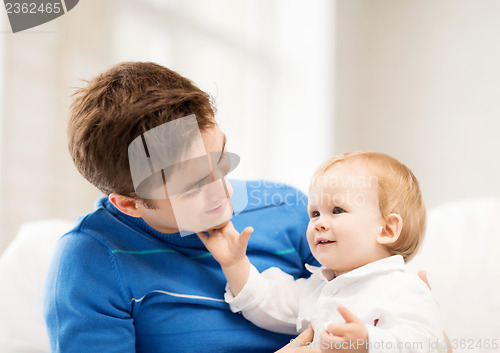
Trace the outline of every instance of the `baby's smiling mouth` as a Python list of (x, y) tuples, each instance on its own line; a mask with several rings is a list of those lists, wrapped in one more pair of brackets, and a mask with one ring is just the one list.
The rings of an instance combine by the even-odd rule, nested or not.
[(325, 245), (329, 244), (336, 243), (336, 241), (326, 239), (318, 238), (316, 241), (316, 245)]

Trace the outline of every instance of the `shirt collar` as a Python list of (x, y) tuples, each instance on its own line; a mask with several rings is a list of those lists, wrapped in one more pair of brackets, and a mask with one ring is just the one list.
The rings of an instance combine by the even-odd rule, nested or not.
[[(401, 255), (394, 255), (389, 257), (369, 263), (365, 265), (343, 274), (336, 277), (331, 281), (339, 281), (342, 277), (342, 281), (355, 281), (367, 277), (371, 277), (394, 271), (404, 271), (405, 264), (404, 259)], [(323, 270), (329, 271), (325, 266), (319, 267), (305, 264), (306, 269), (313, 274), (317, 273), (322, 279), (327, 280), (323, 273)]]

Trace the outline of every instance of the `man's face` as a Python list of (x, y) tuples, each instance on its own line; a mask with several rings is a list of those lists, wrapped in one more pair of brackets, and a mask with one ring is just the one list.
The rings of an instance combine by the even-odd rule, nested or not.
[(229, 197), (233, 194), (233, 189), (225, 176), (230, 168), (229, 155), (225, 153), (225, 136), (216, 124), (215, 126), (201, 133), (203, 144), (194, 144), (185, 158), (186, 162), (175, 168), (166, 185), (169, 198), (156, 200), (157, 209), (144, 209), (142, 219), (154, 229), (163, 233), (174, 233), (180, 231), (198, 232), (224, 226), (231, 218), (233, 211)]

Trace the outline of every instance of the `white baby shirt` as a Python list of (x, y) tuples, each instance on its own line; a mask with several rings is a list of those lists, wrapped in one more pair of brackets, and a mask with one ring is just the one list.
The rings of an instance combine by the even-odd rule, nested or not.
[(309, 279), (296, 279), (277, 268), (270, 268), (262, 273), (252, 266), (247, 282), (241, 292), (234, 298), (227, 285), (225, 297), (233, 312), (240, 312), (249, 320), (259, 327), (281, 333), (296, 334), (304, 329), (311, 323), (315, 332), (314, 343), (319, 344), (319, 336), (330, 322), (339, 323), (345, 322), (337, 310), (338, 303), (346, 307), (365, 323), (368, 331), (369, 352), (440, 352), (443, 341), (443, 330), (438, 306), (424, 282), (414, 274), (406, 273), (404, 259), (398, 254), (363, 266), (328, 281), (323, 274), (323, 268), (305, 265), (312, 274)]

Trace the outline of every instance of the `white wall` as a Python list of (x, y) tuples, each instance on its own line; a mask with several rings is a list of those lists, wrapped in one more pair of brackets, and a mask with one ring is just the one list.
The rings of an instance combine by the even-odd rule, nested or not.
[[(17, 233), (22, 222), (49, 218), (62, 218), (73, 220), (78, 216), (92, 210), (94, 200), (102, 194), (83, 179), (73, 165), (66, 146), (66, 127), (67, 113), (73, 88), (82, 85), (81, 79), (91, 77), (112, 63), (109, 54), (108, 8), (95, 1), (83, 1), (69, 13), (51, 22), (32, 29), (14, 34), (10, 33), (10, 26), (5, 21), (2, 35), (5, 45), (0, 53), (4, 61), (4, 74), (2, 95), (3, 101), (1, 120), (3, 127), (0, 139), (2, 145), (0, 197), (0, 253)], [(7, 15), (2, 11), (1, 16)]]
[(335, 128), (335, 152), (364, 149), (381, 150), (398, 158), (412, 169), (420, 181), (427, 204), (431, 207), (445, 201), (485, 195), (500, 195), (500, 156), (500, 44), (500, 2), (496, 0), (439, 0), (433, 1), (411, 0), (339, 0), (337, 10), (336, 93)]

